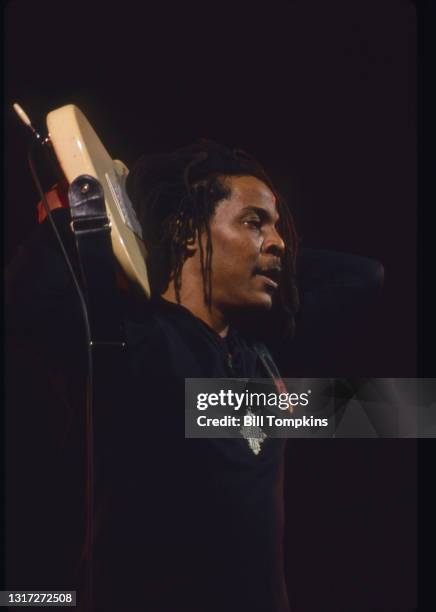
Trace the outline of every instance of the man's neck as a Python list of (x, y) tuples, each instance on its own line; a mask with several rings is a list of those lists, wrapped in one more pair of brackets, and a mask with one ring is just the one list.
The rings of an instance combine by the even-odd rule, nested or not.
[[(196, 292), (192, 293), (182, 290), (180, 297), (180, 304), (191, 312), (195, 316), (201, 320), (223, 338), (228, 334), (229, 325), (224, 316), (215, 308), (209, 308), (204, 302), (203, 295), (200, 300)], [(170, 302), (178, 304), (173, 284), (171, 283), (167, 290), (163, 293), (161, 297)]]

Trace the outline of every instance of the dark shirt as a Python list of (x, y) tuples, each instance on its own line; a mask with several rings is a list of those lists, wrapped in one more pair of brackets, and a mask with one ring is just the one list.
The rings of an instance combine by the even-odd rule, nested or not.
[[(122, 424), (128, 423), (128, 440), (122, 443), (123, 457), (113, 456), (120, 474), (120, 484), (110, 487), (118, 499), (131, 499), (134, 507), (131, 511), (127, 538), (125, 531), (119, 544), (133, 562), (138, 581), (144, 581), (144, 568), (148, 565), (147, 574), (154, 577), (161, 590), (157, 592), (155, 606), (177, 593), (181, 610), (259, 610), (284, 611), (288, 609), (283, 572), (283, 465), (285, 441), (266, 439), (258, 456), (254, 454), (245, 439), (184, 439), (184, 416), (183, 403), (185, 378), (267, 377), (251, 344), (234, 330), (225, 341), (183, 307), (160, 301), (125, 320), (129, 347), (129, 368), (133, 375), (132, 387), (123, 412)], [(110, 505), (120, 525), (125, 511), (125, 501), (119, 509), (115, 499)], [(174, 585), (172, 593), (162, 586), (166, 580)], [(229, 351), (232, 357), (230, 368)]]

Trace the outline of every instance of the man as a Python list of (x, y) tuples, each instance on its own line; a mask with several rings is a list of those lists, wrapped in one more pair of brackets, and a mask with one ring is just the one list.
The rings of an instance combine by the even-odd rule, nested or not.
[[(168, 512), (166, 524), (174, 523), (170, 541), (182, 543), (183, 550), (170, 551), (185, 566), (182, 572), (180, 610), (288, 610), (283, 568), (282, 532), (283, 528), (282, 483), (284, 442), (268, 439), (257, 456), (246, 440), (182, 440), (184, 379), (190, 377), (265, 377), (271, 375), (261, 361), (250, 325), (256, 317), (285, 306), (287, 297), (288, 315), (293, 315), (295, 236), (288, 211), (276, 195), (266, 174), (254, 160), (209, 142), (202, 142), (169, 156), (142, 159), (131, 171), (127, 187), (141, 222), (149, 251), (149, 268), (152, 293), (162, 297), (151, 303), (146, 325), (154, 319), (160, 326), (159, 334), (148, 334), (154, 341), (152, 376), (160, 408), (155, 415), (157, 433), (174, 427), (168, 438), (173, 450), (168, 453), (165, 483), (177, 481), (178, 497), (188, 501), (181, 511), (182, 522), (176, 520), (173, 503), (158, 508), (159, 514)], [(131, 360), (134, 369), (141, 370), (143, 346)], [(173, 466), (184, 455), (183, 473)], [(162, 560), (163, 567), (169, 563), (168, 548)], [(166, 397), (168, 385), (172, 385), (171, 398)], [(282, 269), (286, 280), (281, 287)], [(179, 537), (185, 528), (187, 538)]]
[[(191, 146), (167, 155), (142, 158), (130, 172), (127, 188), (141, 223), (147, 247), (152, 299), (148, 302), (131, 292), (123, 300), (123, 321), (128, 347), (119, 375), (119, 399), (96, 422), (96, 525), (94, 543), (96, 609), (118, 611), (140, 609), (162, 612), (234, 611), (283, 612), (289, 610), (283, 567), (283, 440), (267, 439), (255, 451), (247, 439), (184, 440), (184, 378), (263, 378), (279, 375), (264, 342), (292, 331), (298, 303), (295, 274), (296, 236), (290, 213), (260, 165), (248, 156), (203, 140)], [(59, 566), (55, 584), (72, 589), (74, 563), (79, 557), (78, 539), (83, 525), (83, 488), (81, 479), (83, 424), (83, 383), (71, 383), (84, 378), (86, 361), (82, 316), (73, 284), (50, 228), (43, 226), (17, 259), (9, 282), (10, 326), (27, 342), (30, 334), (43, 364), (48, 365), (63, 405), (62, 411), (38, 409), (34, 431), (41, 430), (41, 420), (47, 419), (48, 442), (62, 435), (62, 457), (57, 459), (58, 474), (56, 491), (46, 532), (58, 536), (45, 543), (46, 559), (57, 559), (34, 579), (35, 587), (53, 583), (53, 566)], [(57, 224), (74, 259), (74, 248), (67, 210), (56, 211)], [(53, 460), (44, 462), (45, 476), (53, 471)], [(26, 479), (31, 469), (26, 461), (20, 475)], [(17, 533), (28, 514), (16, 519)]]
[[(98, 610), (219, 611), (223, 610), (283, 612), (289, 610), (283, 567), (283, 471), (284, 441), (267, 439), (256, 453), (245, 438), (233, 440), (184, 440), (184, 378), (249, 377), (277, 376), (277, 368), (261, 341), (266, 336), (292, 328), (297, 302), (295, 275), (296, 236), (288, 209), (275, 191), (269, 178), (254, 159), (210, 142), (203, 141), (166, 156), (143, 158), (130, 172), (127, 188), (144, 231), (153, 299), (148, 302), (130, 295), (124, 301), (123, 320), (129, 353), (119, 382), (124, 392), (118, 412), (99, 420), (96, 471), (97, 523), (95, 541), (95, 591)], [(49, 256), (39, 237), (21, 263), (22, 270), (10, 284), (11, 301), (15, 303), (12, 324), (18, 330), (39, 327), (36, 333), (44, 336), (44, 361), (57, 371), (66, 370), (66, 382), (59, 385), (67, 407), (71, 372), (75, 379), (84, 355), (83, 326), (78, 301), (55, 243)], [(65, 454), (78, 452), (81, 422), (80, 409), (75, 408), (70, 415)], [(58, 224), (68, 242), (72, 240), (65, 211), (58, 211)], [(26, 271), (34, 290), (20, 281)], [(66, 570), (59, 580), (68, 589)], [(52, 316), (49, 324), (43, 322), (48, 308)], [(68, 495), (64, 498), (63, 511), (68, 505)], [(38, 273), (38, 260), (45, 266)]]

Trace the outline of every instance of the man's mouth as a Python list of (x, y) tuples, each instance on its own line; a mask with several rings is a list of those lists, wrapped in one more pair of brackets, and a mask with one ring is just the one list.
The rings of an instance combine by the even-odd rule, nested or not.
[(255, 274), (257, 276), (261, 276), (266, 280), (268, 285), (272, 286), (273, 288), (277, 289), (280, 281), (281, 273), (281, 267), (270, 267), (268, 268), (260, 268), (256, 269)]

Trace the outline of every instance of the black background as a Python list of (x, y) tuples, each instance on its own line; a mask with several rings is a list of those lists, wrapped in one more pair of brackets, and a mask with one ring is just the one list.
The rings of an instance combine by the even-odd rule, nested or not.
[[(416, 222), (416, 13), (414, 4), (405, 0), (284, 1), (255, 3), (143, 3), (29, 2), (14, 0), (6, 8), (6, 204), (6, 262), (36, 223), (35, 206), (37, 198), (25, 160), (27, 134), (9, 107), (17, 100), (42, 130), (46, 112), (67, 103), (76, 103), (90, 120), (110, 152), (130, 165), (143, 152), (164, 151), (203, 135), (248, 150), (261, 160), (282, 192), (288, 197), (304, 246), (341, 250), (381, 260), (387, 273), (384, 294), (375, 328), (361, 347), (369, 376), (412, 376), (416, 374)], [(289, 591), (297, 610), (414, 610), (416, 598), (416, 470), (414, 441), (336, 441), (294, 444), (288, 455), (286, 543)]]

